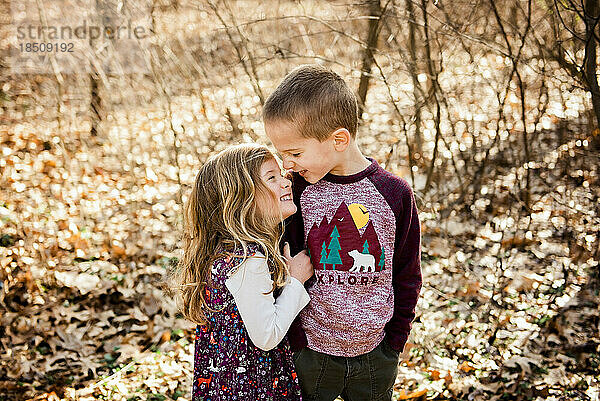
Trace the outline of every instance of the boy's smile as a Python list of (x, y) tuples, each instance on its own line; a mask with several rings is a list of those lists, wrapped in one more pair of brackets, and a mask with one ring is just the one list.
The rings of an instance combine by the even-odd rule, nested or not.
[(328, 173), (333, 170), (337, 163), (338, 153), (335, 148), (331, 137), (322, 142), (314, 138), (305, 138), (300, 135), (297, 130), (292, 124), (282, 121), (265, 121), (265, 132), (282, 158), (284, 169), (297, 172), (307, 181), (312, 184), (316, 183)]

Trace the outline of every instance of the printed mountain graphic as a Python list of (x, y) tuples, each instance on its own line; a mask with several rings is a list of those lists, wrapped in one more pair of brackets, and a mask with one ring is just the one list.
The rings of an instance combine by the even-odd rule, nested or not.
[(342, 202), (329, 223), (324, 215), (318, 226), (315, 222), (308, 232), (307, 243), (312, 263), (315, 270), (335, 270), (363, 272), (373, 271), (377, 272), (383, 270), (385, 263), (385, 255), (382, 250), (379, 240), (371, 220), (367, 222), (365, 230), (361, 236), (347, 204)]

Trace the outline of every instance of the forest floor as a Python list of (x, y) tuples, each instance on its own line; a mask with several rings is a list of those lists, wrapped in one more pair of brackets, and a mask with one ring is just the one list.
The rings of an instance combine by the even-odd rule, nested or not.
[[(0, 349), (0, 400), (190, 400), (193, 348), (193, 325), (178, 317), (174, 303), (163, 295), (160, 285), (168, 266), (176, 260), (181, 211), (175, 179), (170, 167), (160, 171), (141, 162), (116, 169), (114, 161), (126, 151), (108, 139), (75, 132), (61, 137), (37, 131), (31, 124), (2, 125), (0, 146), (6, 165), (0, 181)], [(422, 264), (424, 283), (411, 336), (402, 357), (394, 394), (395, 399), (463, 400), (598, 400), (600, 392), (600, 312), (598, 288), (589, 278), (598, 268), (600, 217), (599, 153), (590, 146), (595, 133), (574, 122), (563, 132), (549, 130), (538, 133), (537, 146), (527, 169), (511, 167), (512, 148), (518, 146), (518, 135), (489, 160), (492, 178), (483, 182), (478, 199), (445, 197), (442, 181), (451, 186), (457, 177), (442, 180), (426, 197), (418, 196), (423, 239)], [(529, 171), (529, 203), (520, 187)], [(182, 178), (188, 183), (195, 172), (190, 168)], [(417, 196), (422, 175), (415, 182)], [(381, 162), (384, 155), (372, 153)], [(163, 150), (155, 143), (157, 155)]]

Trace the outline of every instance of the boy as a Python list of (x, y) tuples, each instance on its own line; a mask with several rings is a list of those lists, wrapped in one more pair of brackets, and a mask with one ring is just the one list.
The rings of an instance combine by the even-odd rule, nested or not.
[(357, 101), (352, 92), (337, 74), (319, 65), (303, 65), (291, 71), (266, 101), (263, 112), (266, 133), (281, 156), (284, 168), (293, 171), (293, 193), (298, 212), (286, 221), (286, 238), (294, 254), (307, 247), (316, 275), (306, 283), (311, 300), (290, 328), (289, 337), (304, 400), (333, 401), (339, 394), (346, 400), (391, 400), (399, 359), (409, 334), (422, 281), (420, 267), (420, 228), (413, 192), (406, 181), (382, 169), (375, 160), (363, 156), (355, 141), (357, 125)]

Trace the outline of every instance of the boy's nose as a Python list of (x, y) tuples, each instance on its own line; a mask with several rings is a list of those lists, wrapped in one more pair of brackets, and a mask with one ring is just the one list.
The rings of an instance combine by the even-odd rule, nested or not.
[(283, 168), (287, 170), (289, 170), (293, 168), (293, 163), (286, 158), (283, 158), (282, 163), (283, 161)]

